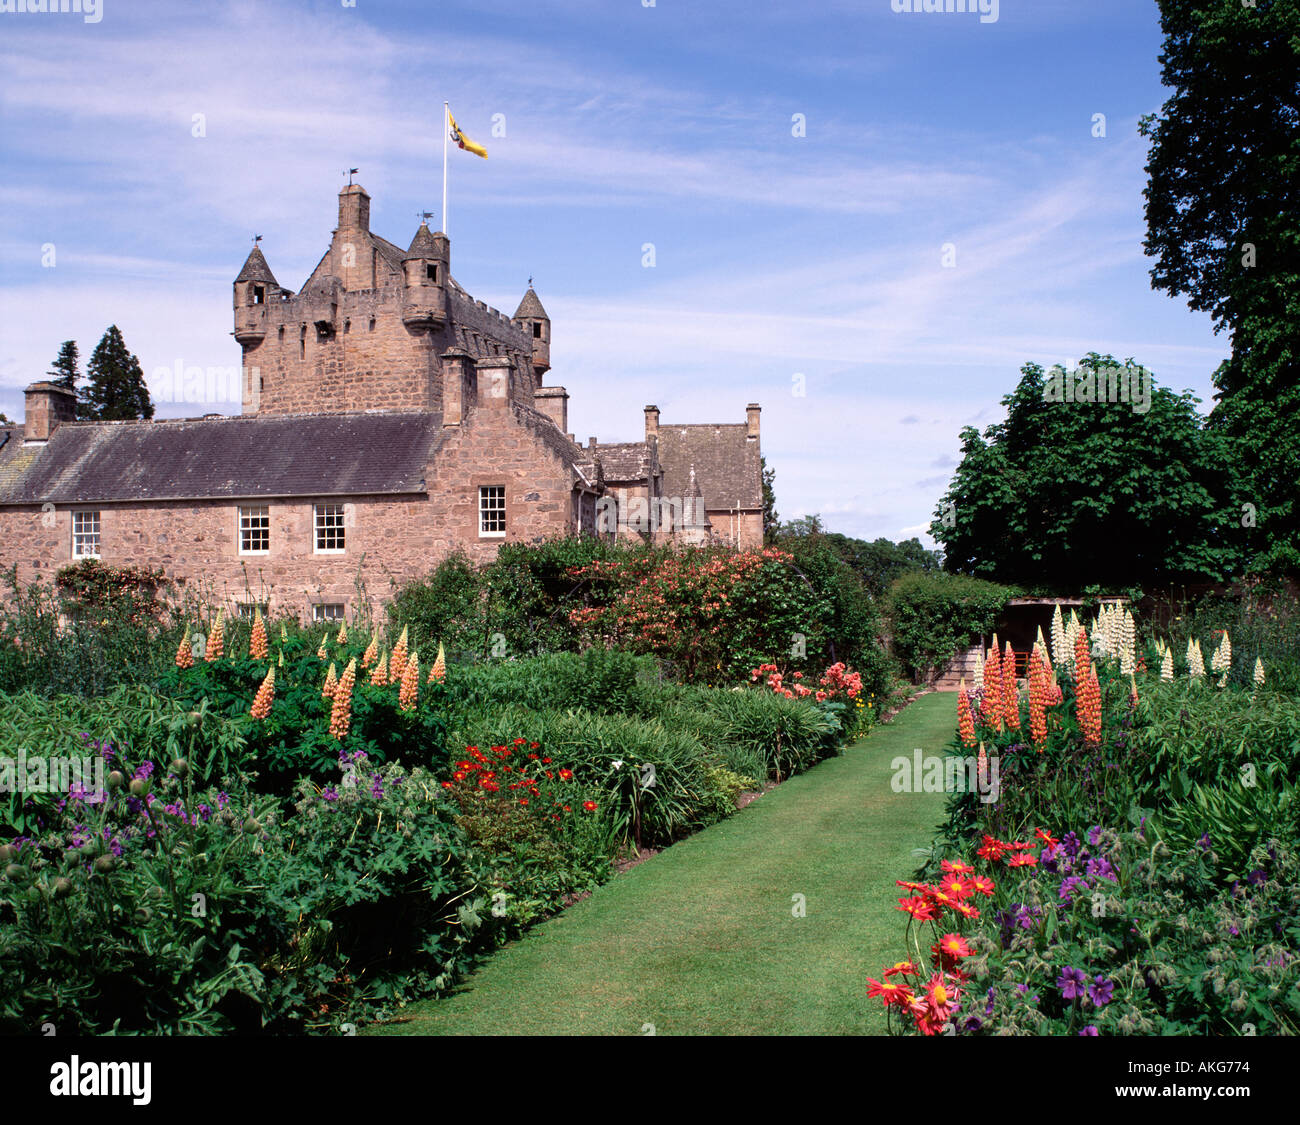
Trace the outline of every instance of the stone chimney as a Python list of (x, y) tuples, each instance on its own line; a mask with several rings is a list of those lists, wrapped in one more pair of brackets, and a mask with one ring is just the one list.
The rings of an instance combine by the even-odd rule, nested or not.
[(567, 406), (569, 398), (564, 387), (539, 387), (534, 390), (534, 404), (536, 408), (550, 417), (561, 432), (567, 432), (568, 419), (567, 414)]
[(747, 405), (747, 438), (752, 439), (758, 439), (760, 432), (760, 420), (761, 408), (759, 404), (755, 403), (751, 403)]
[(338, 227), (340, 231), (355, 231), (365, 234), (369, 234), (370, 196), (360, 184), (352, 184), (343, 188), (339, 194), (339, 210)]
[(75, 420), (77, 397), (74, 392), (48, 381), (38, 381), (25, 388), (25, 413), (24, 442), (46, 442), (61, 423)]
[(452, 348), (444, 352), (440, 357), (443, 383), (443, 426), (457, 426), (463, 423), (473, 409), (475, 397), (475, 376), (472, 356), (460, 349)]
[(510, 398), (510, 379), (513, 363), (509, 356), (485, 357), (477, 361), (477, 391), (476, 402), (478, 409), (504, 409)]
[(653, 438), (657, 438), (659, 423), (659, 408), (655, 405), (648, 405), (644, 407), (645, 417), (645, 440), (649, 441)]

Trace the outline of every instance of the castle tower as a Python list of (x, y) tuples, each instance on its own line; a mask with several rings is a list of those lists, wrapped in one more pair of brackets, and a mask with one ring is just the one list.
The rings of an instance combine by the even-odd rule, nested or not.
[(255, 244), (233, 284), (234, 334), (236, 341), (246, 350), (261, 343), (267, 331), (267, 308), (279, 303), (281, 290), (259, 247)]
[(449, 275), (449, 242), (445, 234), (431, 232), (426, 223), (421, 223), (402, 262), (404, 285), (402, 320), (407, 327), (413, 329), (433, 329), (442, 327), (446, 322), (446, 286)]
[(532, 363), (536, 385), (540, 388), (544, 374), (550, 369), (549, 349), (551, 328), (550, 320), (535, 291), (530, 284), (512, 319), (526, 329), (532, 341)]

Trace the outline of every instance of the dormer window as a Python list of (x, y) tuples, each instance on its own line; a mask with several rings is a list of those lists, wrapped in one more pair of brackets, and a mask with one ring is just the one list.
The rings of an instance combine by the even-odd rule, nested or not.
[(426, 275), (429, 280), (435, 283), (438, 281), (437, 267), (437, 263), (428, 263), (426, 266)]

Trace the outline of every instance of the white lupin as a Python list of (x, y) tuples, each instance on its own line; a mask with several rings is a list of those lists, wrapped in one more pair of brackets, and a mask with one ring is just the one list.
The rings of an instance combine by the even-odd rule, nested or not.
[(1125, 608), (1120, 628), (1119, 656), (1121, 673), (1125, 675), (1133, 675), (1136, 667), (1136, 624), (1133, 615)]
[(1172, 649), (1166, 648), (1163, 653), (1160, 675), (1162, 681), (1169, 682), (1174, 679), (1174, 669), (1172, 653)]
[(1065, 626), (1059, 602), (1055, 605), (1050, 628), (1052, 661), (1054, 666), (1059, 667), (1065, 663), (1066, 635)]
[(1264, 667), (1261, 660), (1258, 656), (1254, 666), (1253, 679), (1254, 684), (1258, 687), (1264, 686), (1265, 682), (1265, 676)]
[(1205, 670), (1203, 657), (1198, 640), (1189, 640), (1187, 659), (1190, 677), (1197, 678), (1205, 677)]

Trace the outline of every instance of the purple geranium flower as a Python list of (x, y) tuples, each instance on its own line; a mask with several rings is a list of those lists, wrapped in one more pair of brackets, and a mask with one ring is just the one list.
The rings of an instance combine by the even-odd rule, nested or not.
[(1114, 882), (1118, 882), (1117, 872), (1109, 860), (1104, 857), (1088, 859), (1086, 867), (1087, 875), (1096, 878), (1102, 878)]
[(1080, 876), (1070, 875), (1061, 883), (1058, 894), (1061, 901), (1067, 905), (1073, 904), (1076, 893), (1089, 891), (1089, 886)]
[(373, 797), (377, 799), (382, 798), (384, 791), (382, 781), (378, 774), (373, 774), (372, 778), (371, 793)]
[(1081, 970), (1066, 966), (1062, 971), (1056, 982), (1061, 991), (1063, 998), (1069, 1000), (1081, 998), (1085, 995), (1087, 983), (1087, 977)]
[(1205, 832), (1198, 840), (1196, 844), (1204, 850), (1208, 850), (1211, 846), (1210, 838), (1208, 832)]
[(1099, 1036), (1099, 1031), (1095, 1025), (1088, 1025), (1077, 1034), (1082, 1037), (1085, 1036), (1090, 1037)]
[(1088, 997), (1095, 1007), (1103, 1006), (1111, 1001), (1114, 987), (1114, 983), (1098, 974), (1094, 979), (1094, 983), (1088, 987)]
[(1088, 843), (1095, 848), (1099, 842), (1101, 834), (1103, 830), (1101, 826), (1097, 825), (1088, 830), (1087, 837)]
[(1062, 838), (1060, 846), (1063, 853), (1072, 859), (1078, 856), (1080, 848), (1080, 840), (1075, 832), (1071, 830)]
[(337, 790), (331, 786), (326, 786), (321, 792), (321, 797), (327, 801), (336, 801), (339, 797)]

